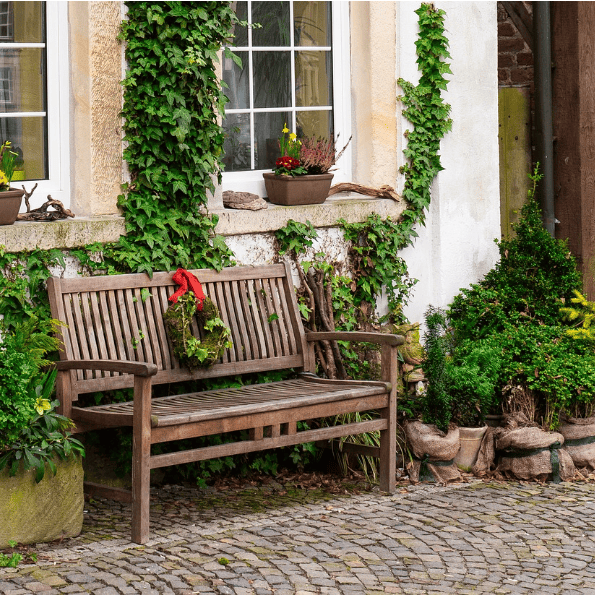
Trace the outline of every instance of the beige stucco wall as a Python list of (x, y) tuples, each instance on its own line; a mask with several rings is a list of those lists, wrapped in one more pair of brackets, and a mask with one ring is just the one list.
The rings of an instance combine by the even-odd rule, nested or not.
[(120, 113), (122, 108), (122, 45), (117, 39), (122, 19), (122, 6), (120, 2), (98, 1), (86, 2), (69, 2), (69, 21), (71, 76), (70, 133), (71, 159), (71, 208), (77, 216), (93, 216), (114, 214), (118, 212), (116, 201), (120, 193), (123, 173), (122, 152), (122, 133)]
[(395, 73), (396, 55), (396, 26), (397, 2), (351, 2), (351, 58), (353, 148), (353, 181), (364, 185), (379, 186), (386, 184), (394, 187), (398, 176), (397, 159), (397, 89)]

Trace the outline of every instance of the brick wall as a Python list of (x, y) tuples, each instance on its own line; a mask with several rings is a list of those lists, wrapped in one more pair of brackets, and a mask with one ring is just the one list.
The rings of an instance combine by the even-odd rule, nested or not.
[[(532, 85), (533, 81), (533, 55), (531, 50), (508, 15), (501, 2), (498, 2), (498, 49), (499, 53), (498, 66), (498, 79), (501, 86)], [(532, 13), (532, 2), (524, 2), (529, 12)]]

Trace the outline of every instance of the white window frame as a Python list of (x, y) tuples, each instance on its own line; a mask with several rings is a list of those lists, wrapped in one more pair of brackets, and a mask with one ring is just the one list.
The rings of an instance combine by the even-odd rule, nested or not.
[[(333, 0), (331, 4), (332, 16), (333, 87), (333, 110), (335, 137), (339, 136), (337, 144), (337, 151), (341, 150), (351, 135), (350, 43), (350, 35), (349, 2)], [(227, 190), (249, 192), (262, 196), (266, 195), (262, 174), (271, 171), (271, 169), (237, 172), (223, 172), (222, 181), (223, 192)], [(351, 142), (333, 169), (334, 176), (333, 184), (351, 181), (352, 173), (351, 165), (352, 161)], [(267, 109), (263, 111), (288, 111), (286, 110)]]
[(69, 71), (68, 46), (68, 2), (46, 1), (46, 43), (3, 43), (1, 47), (35, 48), (46, 47), (47, 103), (47, 112), (11, 112), (10, 117), (45, 116), (47, 120), (48, 148), (48, 178), (43, 180), (16, 182), (13, 186), (20, 187), (24, 184), (29, 192), (36, 182), (38, 185), (31, 199), (31, 208), (37, 208), (47, 201), (47, 196), (51, 195), (53, 199), (60, 200), (66, 208), (70, 206), (69, 125)]

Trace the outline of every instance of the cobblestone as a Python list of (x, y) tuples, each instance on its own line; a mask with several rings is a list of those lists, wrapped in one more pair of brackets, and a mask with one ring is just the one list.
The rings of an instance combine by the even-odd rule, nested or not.
[(595, 595), (595, 498), (592, 485), (586, 483), (540, 484), (474, 482), (449, 486), (403, 486), (392, 497), (374, 491), (339, 497), (297, 489), (272, 493), (264, 487), (225, 494), (172, 485), (151, 492), (151, 540), (143, 547), (129, 542), (130, 507), (107, 500), (88, 501), (83, 532), (79, 537), (32, 548), (38, 556), (37, 564), (22, 564), (16, 569), (0, 569), (0, 594), (23, 595), (34, 593), (49, 595), (73, 594), (124, 595), (139, 593), (267, 595), (429, 594), (467, 593)]

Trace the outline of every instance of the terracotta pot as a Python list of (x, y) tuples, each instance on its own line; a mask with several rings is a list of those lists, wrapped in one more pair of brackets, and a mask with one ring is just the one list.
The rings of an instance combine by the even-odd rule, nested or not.
[(268, 199), (271, 203), (285, 206), (315, 204), (323, 203), (326, 199), (331, 185), (332, 179), (334, 174), (330, 173), (315, 175), (293, 176), (283, 175), (276, 175), (273, 173), (264, 173), (263, 176), (265, 183)]
[(22, 198), (25, 191), (11, 188), (8, 191), (0, 192), (0, 225), (12, 225), (16, 220), (21, 206)]

